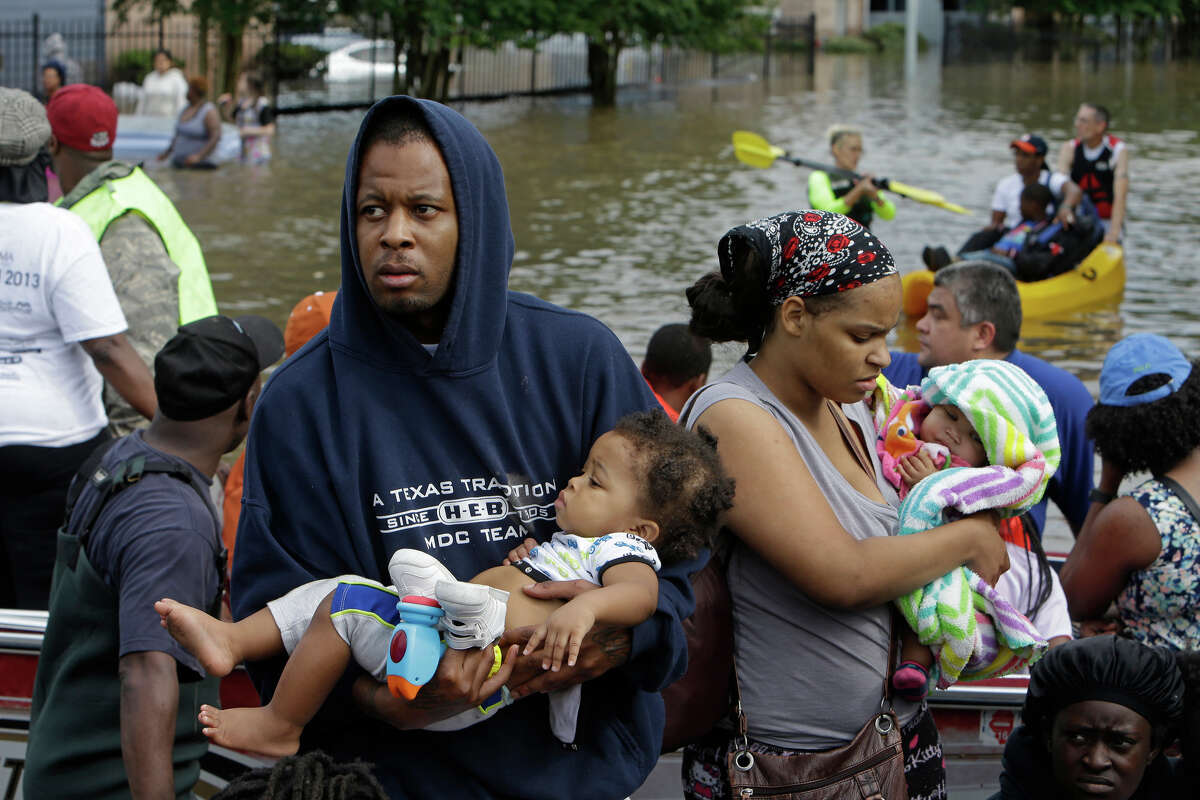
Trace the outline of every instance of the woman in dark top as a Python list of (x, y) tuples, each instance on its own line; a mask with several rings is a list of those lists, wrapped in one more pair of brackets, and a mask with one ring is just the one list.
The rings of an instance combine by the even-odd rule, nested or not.
[(1102, 797), (1117, 800), (1183, 797), (1188, 794), (1175, 791), (1172, 767), (1163, 753), (1184, 713), (1184, 681), (1174, 658), (1168, 651), (1110, 635), (1072, 641), (1051, 650), (1033, 668), (1022, 717), (1023, 723), (1005, 745), (1001, 789), (991, 800), (1029, 800)]

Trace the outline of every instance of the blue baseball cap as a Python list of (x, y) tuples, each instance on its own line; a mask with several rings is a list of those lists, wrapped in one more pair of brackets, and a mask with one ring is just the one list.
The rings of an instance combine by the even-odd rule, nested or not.
[[(1104, 361), (1100, 376), (1100, 403), (1104, 405), (1127, 407), (1153, 402), (1176, 392), (1191, 374), (1192, 364), (1175, 345), (1159, 334), (1140, 333), (1126, 337), (1111, 348)], [(1170, 381), (1147, 392), (1129, 395), (1128, 390), (1138, 379), (1155, 374), (1169, 375)]]

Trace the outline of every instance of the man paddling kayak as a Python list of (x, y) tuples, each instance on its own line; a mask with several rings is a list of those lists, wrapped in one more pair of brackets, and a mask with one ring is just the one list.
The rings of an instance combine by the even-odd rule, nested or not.
[(863, 152), (862, 135), (858, 129), (844, 126), (833, 126), (828, 133), (830, 148), (837, 168), (846, 171), (846, 175), (817, 169), (810, 174), (808, 184), (809, 203), (813, 208), (843, 214), (852, 218), (868, 229), (875, 215), (887, 221), (895, 217), (895, 207), (892, 201), (880, 193), (871, 174), (853, 177)]

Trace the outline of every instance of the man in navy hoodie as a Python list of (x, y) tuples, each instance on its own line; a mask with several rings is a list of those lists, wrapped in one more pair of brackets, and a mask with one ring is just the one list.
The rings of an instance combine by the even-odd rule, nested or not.
[[(498, 563), (525, 537), (547, 540), (555, 530), (554, 499), (583, 465), (590, 445), (626, 412), (657, 407), (654, 398), (616, 337), (597, 320), (506, 289), (514, 247), (500, 165), (482, 135), (457, 112), (433, 102), (393, 96), (368, 111), (348, 158), (341, 219), (342, 283), (329, 326), (277, 370), (258, 404), (247, 447), (244, 494), (232, 588), (234, 615), (241, 619), (302, 582), (343, 574), (362, 574), (388, 583), (387, 560), (398, 548), (419, 548), (436, 556), (461, 580)], [(664, 720), (660, 689), (682, 675), (687, 659), (681, 621), (694, 606), (687, 575), (698, 567), (694, 561), (662, 570), (656, 615), (636, 628), (596, 630), (576, 668), (548, 674), (536, 668), (537, 654), (521, 658), (510, 684), (521, 699), (486, 722), (451, 733), (415, 729), (474, 704), (491, 656), (486, 650), (448, 652), (435, 677), (410, 704), (395, 699), (366, 675), (350, 673), (306, 733), (301, 747), (321, 747), (340, 759), (359, 757), (374, 764), (391, 797), (622, 798), (639, 786), (656, 762)], [(576, 744), (566, 749), (551, 735), (545, 691), (584, 681)], [(266, 701), (282, 665), (259, 663), (251, 668)]]
[(1045, 496), (1028, 514), (1040, 537), (1045, 528), (1047, 500), (1053, 500), (1077, 535), (1088, 512), (1093, 476), (1093, 447), (1084, 430), (1085, 418), (1093, 403), (1090, 393), (1079, 379), (1064, 370), (1016, 348), (1022, 322), (1021, 299), (1013, 276), (1005, 268), (984, 261), (964, 261), (943, 268), (935, 273), (934, 286), (928, 298), (926, 313), (916, 324), (920, 345), (920, 353), (891, 352), (891, 363), (882, 373), (896, 386), (919, 384), (932, 367), (981, 358), (1003, 359), (1024, 370), (1045, 390), (1054, 411), (1061, 449), (1060, 466), (1048, 485)]

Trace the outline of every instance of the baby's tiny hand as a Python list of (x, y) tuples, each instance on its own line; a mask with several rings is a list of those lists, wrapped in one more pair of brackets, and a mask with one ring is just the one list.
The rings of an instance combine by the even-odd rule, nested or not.
[(543, 669), (558, 672), (561, 666), (565, 654), (567, 666), (575, 666), (583, 640), (595, 623), (595, 613), (584, 603), (568, 603), (552, 613), (545, 623), (539, 627), (530, 638), (522, 654), (527, 655), (535, 649), (538, 644), (545, 640), (545, 653), (542, 664)]
[(511, 551), (501, 564), (505, 565), (509, 565), (527, 558), (531, 550), (537, 547), (538, 543), (531, 538), (526, 538), (523, 542)]
[(923, 479), (935, 473), (937, 469), (930, 455), (924, 449), (903, 457), (897, 461), (897, 469), (906, 486), (910, 489)]

